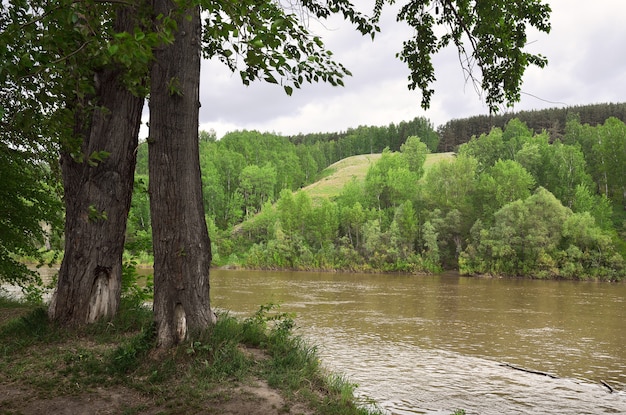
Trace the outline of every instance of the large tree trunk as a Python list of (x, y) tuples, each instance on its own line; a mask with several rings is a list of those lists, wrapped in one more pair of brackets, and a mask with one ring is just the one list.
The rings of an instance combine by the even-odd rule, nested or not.
[[(99, 319), (112, 317), (118, 310), (121, 287), (122, 257), (127, 219), (132, 195), (137, 143), (144, 99), (131, 94), (123, 84), (121, 78), (122, 72), (113, 68), (107, 68), (96, 73), (95, 109), (91, 112), (83, 111), (79, 104), (75, 108), (75, 134), (83, 139), (79, 149), (67, 149), (61, 153), (61, 165), (64, 183), (64, 199), (66, 211), (65, 236), (65, 251), (58, 278), (57, 288), (49, 307), (49, 317), (64, 324), (80, 324), (91, 323)], [(115, 22), (120, 30), (131, 30), (133, 20), (127, 11), (120, 11)], [(101, 160), (91, 155), (106, 151), (109, 155), (101, 154)]]
[[(210, 243), (204, 214), (199, 157), (198, 119), (199, 115), (200, 39), (200, 16), (198, 7), (191, 8), (178, 16), (178, 31), (173, 44), (156, 51), (151, 77), (149, 159), (149, 186), (155, 263), (154, 268), (154, 316), (157, 326), (158, 348), (166, 348), (176, 345), (185, 339), (189, 331), (201, 330), (214, 322), (215, 317), (210, 307), (209, 294), (209, 269), (211, 258)], [(176, 8), (170, 0), (154, 0), (154, 14), (170, 15)]]

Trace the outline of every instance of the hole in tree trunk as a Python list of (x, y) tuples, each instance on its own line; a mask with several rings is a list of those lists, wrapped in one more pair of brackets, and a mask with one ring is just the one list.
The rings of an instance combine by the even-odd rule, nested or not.
[(179, 343), (185, 340), (187, 332), (187, 328), (186, 317), (184, 309), (181, 303), (177, 303), (175, 307), (174, 313), (174, 317), (176, 326), (176, 342)]
[(92, 288), (87, 316), (87, 323), (92, 323), (102, 317), (109, 315), (111, 310), (109, 310), (110, 304), (110, 296), (111, 294), (109, 285), (110, 275), (110, 269), (104, 267), (98, 266), (95, 271), (96, 275)]

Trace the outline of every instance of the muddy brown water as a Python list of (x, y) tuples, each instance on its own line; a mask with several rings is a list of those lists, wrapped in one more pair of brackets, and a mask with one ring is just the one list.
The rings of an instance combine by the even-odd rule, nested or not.
[[(451, 274), (424, 277), (370, 274), (234, 271), (214, 270), (211, 282), (213, 306), (248, 316), (261, 304), (270, 302), (281, 303), (281, 310), (296, 313), (296, 321), (302, 334), (319, 346), (319, 353), (324, 364), (331, 369), (344, 374), (359, 386), (357, 390), (361, 395), (374, 400), (390, 414), (449, 414), (460, 407), (470, 414), (626, 414), (626, 284), (469, 278)], [(515, 368), (544, 373), (552, 376), (522, 371)], [(602, 381), (615, 390), (612, 394)]]
[(586, 282), (463, 278), (453, 273), (423, 277), (399, 275), (211, 270), (211, 294), (213, 306), (239, 316), (250, 316), (262, 303), (281, 303), (281, 311), (294, 312), (299, 332), (316, 345), (323, 364), (358, 385), (358, 395), (376, 401), (381, 408), (391, 415), (449, 414), (456, 409), (464, 409), (467, 414), (626, 414), (626, 284)]

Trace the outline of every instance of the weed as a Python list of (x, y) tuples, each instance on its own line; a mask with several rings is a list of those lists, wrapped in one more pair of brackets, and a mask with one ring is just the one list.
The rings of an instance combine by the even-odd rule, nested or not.
[(19, 318), (10, 321), (0, 328), (0, 344), (2, 345), (4, 354), (18, 351), (37, 343), (52, 341), (55, 336), (55, 330), (49, 322), (46, 310), (40, 307), (37, 307), (27, 314)]
[(110, 356), (110, 372), (114, 375), (124, 375), (131, 371), (136, 369), (142, 362), (155, 345), (156, 333), (153, 325), (152, 325), (127, 341), (119, 346)]
[(122, 279), (121, 283), (122, 299), (125, 300), (129, 308), (134, 308), (142, 307), (146, 301), (152, 300), (154, 291), (153, 280), (152, 276), (148, 276), (144, 285), (139, 284), (140, 277), (137, 271), (137, 262), (135, 258), (130, 258), (125, 260), (122, 266)]
[(247, 375), (251, 364), (250, 360), (246, 357), (239, 347), (243, 334), (243, 328), (241, 323), (227, 314), (223, 314), (218, 317), (216, 324), (203, 333), (195, 336), (195, 340), (189, 343), (186, 349), (186, 354), (195, 358), (198, 363), (198, 375), (207, 382), (220, 382), (226, 379), (241, 379)]

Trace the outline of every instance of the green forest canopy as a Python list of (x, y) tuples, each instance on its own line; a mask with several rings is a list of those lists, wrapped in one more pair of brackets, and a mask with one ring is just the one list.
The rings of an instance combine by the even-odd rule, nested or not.
[[(214, 248), (214, 263), (269, 268), (368, 270), (417, 272), (459, 267), (463, 272), (572, 278), (588, 277), (610, 279), (623, 278), (623, 259), (626, 249), (624, 206), (626, 134), (623, 121), (613, 117), (597, 124), (583, 124), (572, 110), (556, 141), (549, 131), (539, 132), (517, 119), (500, 128), (494, 128), (456, 147), (459, 156), (428, 169), (423, 176), (401, 151), (408, 137), (422, 137), (420, 151), (430, 153), (437, 150), (439, 136), (429, 121), (422, 118), (383, 127), (359, 127), (345, 132), (302, 135), (285, 137), (251, 131), (232, 132), (220, 140), (205, 132), (201, 133), (201, 158), (205, 202)], [(136, 181), (126, 243), (130, 255), (146, 256), (152, 251), (147, 185), (147, 150), (144, 144), (139, 148)], [(332, 192), (335, 196), (322, 203), (297, 190), (321, 178), (330, 164), (355, 154), (375, 154), (376, 165), (359, 180), (354, 179)], [(523, 213), (534, 212), (528, 204), (534, 201), (564, 213), (560, 218), (559, 241), (546, 244), (539, 253), (519, 250), (514, 244), (498, 245), (502, 240), (531, 242), (541, 240), (542, 236), (504, 234), (503, 227), (540, 230), (521, 221)], [(47, 202), (37, 205), (26, 202), (24, 209), (40, 208), (38, 217), (58, 221), (60, 204), (51, 188), (50, 175), (39, 187), (20, 187), (26, 199), (45, 194)], [(41, 233), (33, 233), (31, 239), (22, 240), (22, 255), (35, 255), (35, 248), (45, 242)], [(602, 114), (622, 108), (620, 103), (584, 107), (587, 114)], [(5, 271), (18, 264), (9, 254), (3, 257)], [(543, 121), (559, 111), (532, 112)], [(511, 212), (517, 212), (517, 222), (511, 222)], [(435, 158), (429, 154), (429, 165)]]
[[(462, 272), (557, 278), (591, 278), (612, 279), (623, 278), (624, 232), (624, 193), (626, 130), (623, 122), (613, 117), (596, 126), (580, 124), (577, 117), (570, 117), (559, 140), (554, 140), (548, 131), (536, 133), (521, 121), (514, 119), (502, 129), (496, 127), (458, 147), (458, 157), (435, 164), (423, 172), (424, 157), (434, 147), (412, 137), (390, 151), (389, 144), (397, 142), (397, 132), (431, 124), (421, 118), (399, 127), (360, 127), (345, 134), (289, 137), (251, 131), (230, 132), (221, 141), (203, 133), (201, 159), (206, 206), (214, 245), (214, 262), (264, 268), (326, 269), (425, 272), (458, 267)], [(369, 150), (382, 153), (362, 180), (351, 180), (330, 199), (316, 202), (298, 189), (320, 177), (324, 169), (336, 160), (355, 154), (369, 154)], [(145, 193), (136, 192), (130, 222), (129, 247), (137, 253), (150, 246)], [(524, 223), (524, 217), (541, 222), (550, 229), (551, 242), (543, 234), (517, 236), (502, 229), (541, 231), (537, 223)], [(542, 208), (533, 210), (532, 203), (562, 214), (556, 217), (541, 217)], [(519, 246), (537, 246), (521, 252), (512, 243), (520, 238)], [(415, 136), (435, 134), (431, 127), (418, 132)], [(511, 212), (516, 212), (518, 223), (506, 219)], [(578, 233), (572, 233), (575, 226), (582, 228)], [(137, 177), (142, 175), (140, 160)]]

